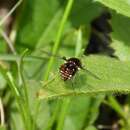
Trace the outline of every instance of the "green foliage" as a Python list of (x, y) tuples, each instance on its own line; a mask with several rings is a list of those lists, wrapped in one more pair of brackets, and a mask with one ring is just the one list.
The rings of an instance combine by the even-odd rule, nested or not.
[(128, 1), (129, 0), (120, 0), (116, 1), (112, 0), (95, 0), (98, 1), (102, 3), (106, 6), (117, 11), (117, 13), (124, 14), (122, 15), (129, 16), (130, 18), (130, 5)]
[[(52, 26), (56, 28), (56, 25), (54, 24), (59, 24), (59, 16), (61, 16), (58, 0), (55, 0), (50, 3), (49, 1), (43, 0), (38, 1), (34, 0), (28, 0), (30, 1), (25, 1), (23, 2), (23, 6), (20, 19), (19, 21), (18, 32), (16, 40), (16, 43), (18, 43), (17, 47), (18, 46), (22, 44), (25, 45), (25, 49), (26, 47), (35, 48), (35, 46), (41, 47), (40, 46), (41, 42), (47, 44), (48, 42), (47, 38), (48, 40), (49, 38), (49, 42), (54, 39), (56, 35), (54, 33), (53, 35), (53, 30), (57, 31), (55, 30), (57, 29), (50, 30), (49, 28)], [(45, 37), (45, 38), (44, 42), (43, 40), (41, 41), (41, 37)], [(49, 29), (51, 32), (51, 34), (48, 33)], [(16, 48), (19, 50), (20, 48), (21, 47)], [(49, 35), (48, 37), (45, 35)]]
[(0, 130), (6, 130), (5, 127), (0, 126)]
[[(112, 97), (112, 94), (128, 94), (130, 91), (130, 57), (130, 36), (129, 38), (130, 30), (130, 6), (127, 0), (69, 0), (50, 0), (52, 1), (44, 0), (23, 0), (22, 3), (12, 27), (9, 38), (15, 32), (16, 34), (14, 46), (17, 54), (8, 53), (7, 47), (10, 49), (6, 43), (8, 40), (4, 38), (1, 33), (0, 40), (1, 45), (0, 52), (0, 95), (3, 103), (6, 109), (5, 117), (9, 119), (6, 121), (8, 127), (0, 126), (0, 129), (6, 130), (10, 129), (15, 130), (49, 130), (53, 129), (60, 130), (96, 130), (98, 125), (95, 123), (100, 115), (100, 108), (101, 104), (105, 103), (117, 113), (120, 118), (119, 124), (122, 126), (122, 129), (130, 129), (130, 120), (128, 115), (130, 111), (129, 96), (127, 96), (127, 101), (125, 105), (120, 105), (116, 99)], [(113, 30), (112, 35), (111, 33), (112, 42), (110, 46), (114, 49), (116, 58), (100, 55), (82, 56), (82, 52), (88, 42), (90, 34), (90, 22), (102, 12), (107, 6), (112, 15), (111, 23)], [(79, 70), (71, 81), (64, 82), (59, 75), (59, 66), (64, 63), (56, 58), (48, 56), (41, 51), (42, 49), (53, 54), (69, 57), (79, 57), (81, 60), (84, 67), (99, 78), (95, 78), (86, 71)], [(24, 49), (29, 49), (28, 55), (25, 55)], [(4, 28), (0, 24), (0, 29), (4, 31)], [(104, 99), (107, 94), (108, 100)]]
[(116, 57), (117, 56), (118, 56), (120, 60), (127, 61), (129, 61), (129, 57), (130, 53), (129, 49), (130, 47), (129, 48), (130, 44), (130, 40), (129, 35), (126, 35), (130, 33), (130, 29), (128, 28), (130, 25), (129, 18), (125, 16), (117, 14), (114, 11), (113, 13), (112, 23), (113, 29), (113, 34), (112, 32), (113, 41), (112, 46), (115, 50)]
[(44, 92), (43, 90), (43, 98), (50, 98), (62, 96), (77, 95), (83, 94), (90, 95), (101, 93), (107, 93), (111, 92), (116, 93), (120, 92), (123, 93), (128, 93), (130, 90), (129, 85), (130, 87), (129, 76), (130, 78), (130, 73), (127, 72), (130, 70), (130, 66), (129, 62), (124, 62), (116, 60), (111, 58), (100, 56), (89, 56), (91, 57), (83, 58), (83, 63), (86, 68), (98, 77), (101, 79), (97, 79), (85, 71), (80, 69), (79, 74), (78, 74), (75, 76), (74, 80), (67, 82), (68, 81), (65, 82), (60, 79), (59, 75), (46, 83), (46, 85), (43, 84), (43, 89), (47, 90)]

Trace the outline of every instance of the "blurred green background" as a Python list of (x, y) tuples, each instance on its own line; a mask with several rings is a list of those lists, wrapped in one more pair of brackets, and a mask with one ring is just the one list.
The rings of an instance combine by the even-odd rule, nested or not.
[[(130, 9), (130, 0), (45, 0), (1, 0), (0, 3), (0, 129), (3, 130), (101, 130), (130, 130), (130, 98), (129, 94), (130, 90)], [(77, 73), (72, 81), (63, 82), (59, 74), (59, 66), (65, 62), (56, 56), (77, 57), (81, 60), (84, 67), (101, 79), (99, 80), (90, 75), (86, 72), (81, 70)], [(100, 17), (102, 13), (107, 10), (111, 15), (111, 19), (109, 19), (109, 23), (113, 31), (108, 33), (97, 31), (91, 24), (94, 19)], [(100, 39), (96, 48), (104, 47), (100, 51), (93, 53), (86, 55), (83, 54), (85, 49), (91, 44), (94, 44), (90, 41), (93, 31)], [(100, 26), (104, 27), (104, 21), (102, 21)], [(100, 41), (104, 40), (104, 46)], [(109, 49), (113, 50), (111, 55)], [(44, 53), (42, 50), (48, 52), (48, 54)], [(108, 44), (106, 40), (110, 41)], [(98, 41), (93, 38), (94, 41)]]

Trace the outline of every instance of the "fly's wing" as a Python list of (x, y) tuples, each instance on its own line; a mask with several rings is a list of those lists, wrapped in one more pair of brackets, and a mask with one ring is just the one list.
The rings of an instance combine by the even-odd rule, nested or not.
[(66, 57), (62, 56), (64, 57), (62, 57), (58, 55), (53, 54), (49, 52), (47, 52), (44, 50), (39, 50), (41, 51), (49, 56), (52, 56), (66, 61), (67, 60)]
[(102, 80), (100, 78), (90, 71), (85, 68), (82, 67), (81, 69), (85, 71), (89, 74), (95, 78), (99, 80)]

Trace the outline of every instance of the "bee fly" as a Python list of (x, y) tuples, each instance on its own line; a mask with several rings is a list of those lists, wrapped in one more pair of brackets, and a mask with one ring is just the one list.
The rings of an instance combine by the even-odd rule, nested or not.
[(82, 69), (81, 61), (77, 58), (72, 58), (66, 59), (64, 56), (65, 63), (60, 66), (60, 72), (61, 78), (65, 81), (71, 79), (76, 73), (81, 67)]
[(81, 69), (87, 71), (89, 74), (98, 79), (101, 79), (95, 75), (91, 72), (83, 67), (81, 61), (79, 59), (74, 57), (70, 58), (67, 59), (66, 57), (62, 57), (55, 55), (53, 55), (49, 53), (42, 50), (42, 51), (48, 55), (52, 56), (57, 57), (65, 61), (65, 63), (60, 66), (59, 70), (61, 78), (61, 79), (65, 81), (70, 80), (74, 77), (77, 71)]

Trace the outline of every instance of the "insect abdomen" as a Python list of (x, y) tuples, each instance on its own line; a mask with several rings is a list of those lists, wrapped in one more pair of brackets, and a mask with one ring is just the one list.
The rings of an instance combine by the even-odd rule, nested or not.
[(71, 67), (71, 68), (63, 64), (60, 68), (60, 72), (61, 78), (65, 81), (71, 79), (75, 74), (77, 70), (75, 67)]

